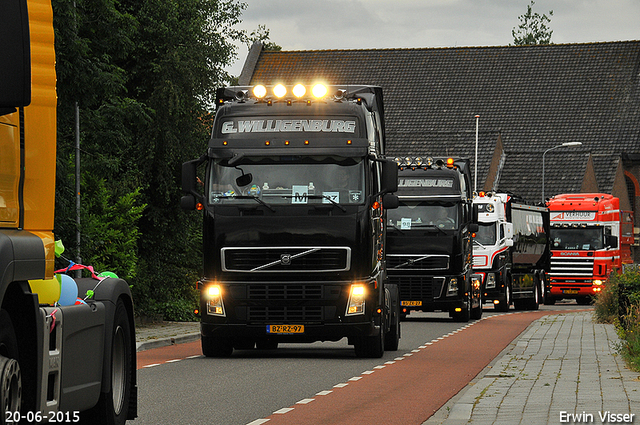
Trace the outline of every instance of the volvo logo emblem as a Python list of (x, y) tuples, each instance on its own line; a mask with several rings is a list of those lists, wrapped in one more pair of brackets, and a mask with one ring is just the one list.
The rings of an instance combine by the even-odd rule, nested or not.
[(292, 259), (290, 254), (281, 254), (280, 259), (281, 264), (287, 266), (291, 264), (291, 259)]

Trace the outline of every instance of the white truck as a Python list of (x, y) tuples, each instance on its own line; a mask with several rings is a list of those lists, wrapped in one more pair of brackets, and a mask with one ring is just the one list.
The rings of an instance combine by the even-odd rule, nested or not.
[(504, 193), (497, 194), (480, 192), (473, 201), (478, 210), (479, 229), (474, 236), (473, 260), (474, 278), (481, 283), (483, 302), (492, 302), (496, 311), (507, 311), (512, 303), (516, 309), (537, 309), (543, 297), (550, 259), (548, 242), (549, 224), (549, 213), (547, 208), (521, 203), (515, 203), (512, 196)]

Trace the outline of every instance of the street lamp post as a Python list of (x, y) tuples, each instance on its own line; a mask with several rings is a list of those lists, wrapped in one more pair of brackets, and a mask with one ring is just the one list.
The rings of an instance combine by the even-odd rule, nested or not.
[(542, 161), (542, 202), (544, 205), (545, 199), (544, 193), (545, 189), (545, 157), (546, 153), (552, 150), (563, 147), (573, 146), (577, 146), (582, 145), (582, 142), (566, 142), (548, 149), (543, 152)]

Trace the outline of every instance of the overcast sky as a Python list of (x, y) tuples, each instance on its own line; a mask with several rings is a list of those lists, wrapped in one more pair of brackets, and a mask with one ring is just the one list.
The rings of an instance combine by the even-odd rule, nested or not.
[[(513, 41), (512, 29), (520, 24), (519, 16), (525, 14), (530, 0), (242, 0), (248, 5), (242, 16), (243, 23), (238, 27), (250, 33), (263, 24), (270, 30), (270, 40), (288, 50), (450, 47), (510, 45)], [(549, 26), (553, 31), (552, 40), (554, 44), (611, 41), (640, 40), (640, 0), (536, 0), (532, 10), (541, 15), (553, 10)], [(247, 46), (239, 46), (237, 63), (228, 70), (234, 75), (239, 75), (247, 55)]]

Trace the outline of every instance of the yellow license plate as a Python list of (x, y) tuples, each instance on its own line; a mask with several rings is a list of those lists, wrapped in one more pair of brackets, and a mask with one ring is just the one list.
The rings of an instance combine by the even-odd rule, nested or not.
[(577, 290), (563, 290), (563, 294), (577, 294), (580, 292)]
[(401, 301), (401, 306), (422, 306), (422, 301)]
[(266, 332), (270, 334), (297, 334), (304, 333), (304, 325), (267, 325)]

